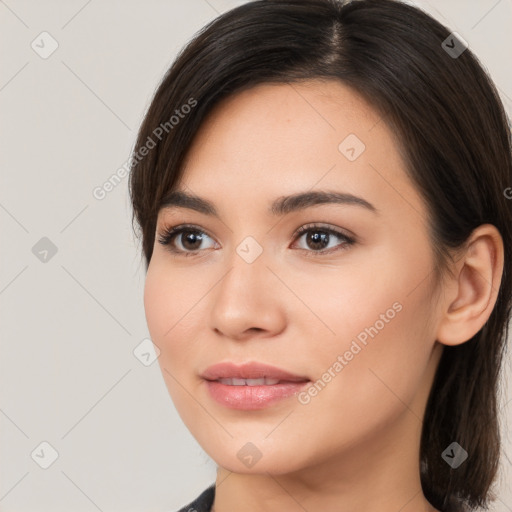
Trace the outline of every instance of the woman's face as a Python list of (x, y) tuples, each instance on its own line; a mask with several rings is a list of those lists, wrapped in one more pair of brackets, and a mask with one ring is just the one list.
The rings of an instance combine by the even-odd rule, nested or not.
[[(433, 255), (428, 236), (425, 205), (407, 176), (393, 136), (382, 118), (351, 89), (335, 81), (313, 81), (306, 84), (264, 84), (234, 95), (219, 105), (202, 126), (189, 153), (178, 190), (211, 202), (218, 216), (174, 204), (159, 211), (154, 250), (147, 274), (144, 302), (150, 335), (161, 351), (159, 361), (168, 390), (184, 423), (203, 448), (220, 466), (239, 473), (289, 473), (332, 461), (339, 477), (344, 465), (351, 476), (377, 457), (400, 457), (404, 467), (416, 468), (423, 412), (442, 347), (435, 340), (438, 313), (434, 302)], [(224, 362), (269, 364), (309, 381), (303, 384), (245, 387), (209, 382), (201, 376), (212, 365)], [(341, 202), (289, 201), (272, 213), (270, 206), (284, 196), (324, 192), (348, 195)], [(189, 230), (160, 243), (167, 228), (185, 224)], [(293, 394), (268, 400), (282, 389)], [(217, 400), (210, 390), (217, 389)]]

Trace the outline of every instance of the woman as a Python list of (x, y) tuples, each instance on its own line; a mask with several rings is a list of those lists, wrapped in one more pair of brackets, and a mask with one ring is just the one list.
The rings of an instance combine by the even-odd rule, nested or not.
[(241, 5), (212, 21), (183, 49), (158, 88), (141, 126), (133, 156), (129, 188), (147, 270), (144, 300), (149, 331), (160, 352), (159, 362), (169, 393), (184, 423), (218, 466), (216, 482), (182, 510), (247, 511), (441, 511), (472, 510), (489, 503), (499, 462), (500, 442), (496, 394), (511, 307), (512, 194), (511, 144), (506, 115), (495, 88), (462, 39), (418, 9), (392, 0), (262, 0)]

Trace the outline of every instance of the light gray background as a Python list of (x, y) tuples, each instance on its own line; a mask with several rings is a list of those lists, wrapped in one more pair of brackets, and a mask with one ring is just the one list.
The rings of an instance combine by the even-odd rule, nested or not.
[[(171, 512), (188, 503), (215, 479), (215, 466), (183, 426), (168, 395), (157, 362), (145, 367), (132, 351), (148, 336), (143, 307), (144, 270), (132, 230), (126, 178), (102, 200), (93, 198), (92, 189), (103, 184), (127, 160), (138, 127), (156, 85), (179, 50), (203, 24), (244, 1), (213, 0), (167, 1), (74, 0), (70, 1), (0, 0), (0, 44), (3, 51), (0, 70), (1, 142), (0, 155), (1, 175), (0, 198), (1, 246), (0, 285), (1, 330), (0, 385), (0, 511), (166, 511)], [(512, 110), (512, 75), (509, 56), (512, 45), (512, 0), (450, 1), (432, 0), (416, 3), (463, 36), (494, 78), (510, 114)], [(512, 414), (509, 356), (502, 405), (504, 449), (499, 499), (492, 510), (503, 512), (512, 510), (510, 418)], [(43, 30), (49, 32), (60, 46), (45, 60), (30, 47)], [(51, 240), (58, 252), (43, 263), (31, 250), (43, 236)], [(47, 470), (39, 467), (52, 453), (43, 443), (48, 442), (60, 455)]]

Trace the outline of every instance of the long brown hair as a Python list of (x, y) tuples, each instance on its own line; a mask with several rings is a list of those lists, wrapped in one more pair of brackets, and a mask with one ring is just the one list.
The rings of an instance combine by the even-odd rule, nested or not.
[[(224, 98), (237, 91), (265, 82), (287, 83), (316, 79), (336, 79), (355, 89), (381, 114), (385, 123), (396, 133), (409, 175), (428, 206), (431, 243), (436, 257), (436, 275), (441, 276), (447, 271), (453, 249), (461, 248), (476, 227), (487, 222), (497, 227), (503, 239), (506, 262), (497, 301), (488, 321), (472, 339), (458, 346), (445, 346), (426, 407), (420, 449), (422, 491), (433, 506), (447, 512), (464, 508), (486, 507), (492, 497), (491, 488), (499, 466), (500, 446), (497, 392), (511, 309), (512, 201), (506, 191), (512, 186), (511, 135), (507, 117), (495, 87), (469, 48), (464, 48), (450, 30), (419, 9), (393, 0), (259, 0), (242, 5), (214, 19), (184, 47), (159, 85), (139, 131), (131, 162), (130, 187), (134, 221), (138, 226), (147, 270), (152, 255), (157, 215), (163, 198), (176, 185), (188, 148), (209, 111)], [(455, 470), (440, 455), (455, 440), (470, 454), (468, 460)]]

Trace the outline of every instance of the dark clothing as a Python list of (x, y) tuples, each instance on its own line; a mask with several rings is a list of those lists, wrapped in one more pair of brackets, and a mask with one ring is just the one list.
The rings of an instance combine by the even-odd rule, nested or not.
[[(215, 483), (214, 483), (201, 493), (197, 498), (187, 505), (179, 510), (178, 512), (210, 512), (214, 501), (215, 493)], [(466, 509), (460, 508), (461, 509), (454, 508), (450, 510), (459, 510), (459, 512), (462, 512)]]
[(201, 493), (197, 498), (187, 505), (179, 510), (178, 512), (210, 512), (214, 500), (215, 492), (215, 483), (214, 483)]

